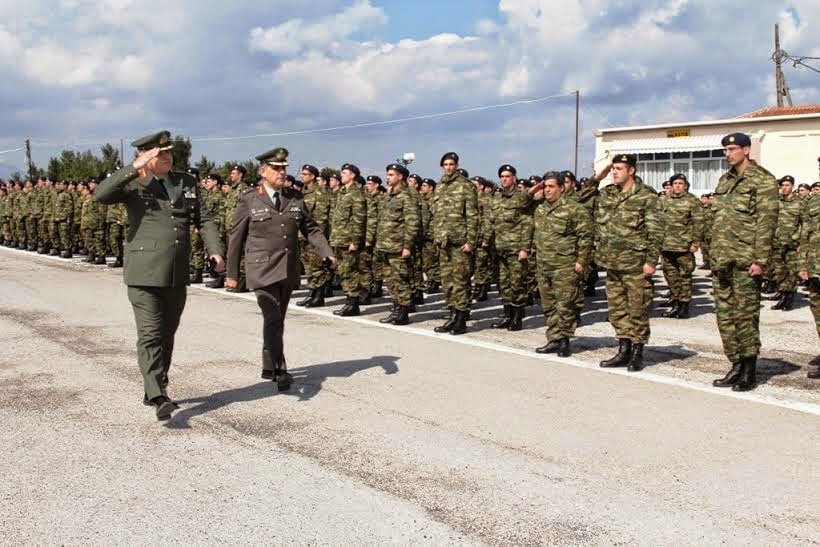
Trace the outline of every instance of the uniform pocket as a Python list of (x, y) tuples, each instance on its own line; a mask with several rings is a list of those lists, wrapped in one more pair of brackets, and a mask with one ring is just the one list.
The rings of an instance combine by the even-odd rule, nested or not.
[(151, 252), (156, 251), (157, 243), (156, 241), (134, 241), (128, 244), (128, 248), (129, 252)]

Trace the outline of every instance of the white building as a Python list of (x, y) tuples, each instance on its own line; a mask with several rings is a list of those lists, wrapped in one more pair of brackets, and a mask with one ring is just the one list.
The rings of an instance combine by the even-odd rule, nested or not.
[(691, 191), (697, 195), (714, 190), (719, 178), (728, 168), (720, 141), (727, 134), (740, 131), (752, 137), (752, 157), (778, 178), (788, 174), (794, 176), (797, 183), (811, 183), (819, 180), (818, 167), (820, 152), (820, 104), (780, 108), (766, 108), (731, 119), (603, 129), (598, 132), (596, 140), (596, 173), (616, 154), (631, 153), (638, 155), (637, 173), (646, 183), (659, 190), (662, 183), (675, 173), (685, 173), (692, 184)]

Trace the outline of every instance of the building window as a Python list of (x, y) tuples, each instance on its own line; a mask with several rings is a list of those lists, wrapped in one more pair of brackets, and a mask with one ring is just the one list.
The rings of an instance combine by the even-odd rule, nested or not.
[[(672, 154), (640, 154), (637, 166), (637, 174), (644, 182), (658, 191), (662, 190), (662, 184), (670, 178), (673, 174), (682, 173), (686, 175), (690, 182), (690, 192), (697, 195), (711, 191), (715, 188), (721, 175), (729, 169), (728, 162), (724, 159), (723, 149), (711, 151), (698, 151), (691, 153), (674, 153), (675, 161), (667, 161)], [(647, 158), (646, 162), (642, 158)]]

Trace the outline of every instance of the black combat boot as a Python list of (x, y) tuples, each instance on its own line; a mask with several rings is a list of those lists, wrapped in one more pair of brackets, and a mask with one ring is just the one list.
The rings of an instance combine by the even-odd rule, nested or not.
[(88, 255), (82, 261), (86, 263), (93, 263), (95, 260), (95, 255), (92, 253), (88, 253)]
[(332, 280), (328, 280), (324, 288), (324, 297), (332, 297), (334, 296), (334, 292)]
[(60, 255), (61, 258), (66, 259), (71, 259), (73, 256), (70, 250), (65, 250), (67, 251), (63, 251)]
[(742, 366), (739, 379), (732, 387), (732, 391), (740, 392), (751, 391), (757, 387), (756, 374), (756, 356), (744, 357), (741, 362)]
[(323, 307), (325, 304), (323, 293), (323, 288), (318, 288), (313, 290), (313, 296), (305, 305), (306, 308)]
[(522, 330), (523, 326), (523, 320), (525, 312), (525, 307), (519, 307), (511, 306), (510, 320), (507, 329), (510, 331), (518, 331)]
[(357, 297), (348, 297), (345, 305), (342, 309), (338, 310), (338, 313), (334, 312), (336, 315), (344, 317), (356, 316), (360, 315), (359, 301)]
[(778, 293), (777, 292), (778, 298), (776, 304), (775, 304), (770, 308), (773, 310), (782, 310), (787, 295), (787, 291), (782, 291)]
[(820, 379), (820, 364), (813, 369), (814, 370), (809, 370), (807, 373), (807, 378), (812, 379)]
[(742, 368), (743, 368), (743, 360), (742, 359), (732, 364), (734, 365), (724, 378), (714, 380), (711, 384), (715, 387), (731, 387), (739, 380)]
[(224, 288), (225, 274), (217, 274), (215, 278), (210, 282), (206, 284), (206, 288), (217, 289)]
[(41, 245), (38, 245), (36, 250), (37, 254), (39, 254), (43, 255), (48, 253), (48, 250), (44, 244), (39, 244)]
[(425, 292), (428, 294), (435, 294), (440, 292), (440, 284), (434, 281), (428, 281), (427, 288), (426, 286)]
[(679, 319), (687, 319), (691, 316), (689, 315), (690, 301), (680, 302), (678, 304), (677, 313), (676, 317)]
[(456, 311), (454, 307), (449, 307), (449, 317), (445, 323), (441, 325), (434, 328), (434, 332), (441, 333), (450, 332), (453, 327), (455, 323), (456, 315)]
[(569, 338), (562, 338), (558, 341), (559, 345), (557, 352), (558, 357), (567, 357), (571, 356), (571, 351), (569, 342)]
[(558, 340), (554, 340), (547, 343), (546, 345), (536, 348), (535, 352), (539, 354), (543, 354), (556, 353), (560, 346), (560, 339)]
[(389, 315), (379, 320), (380, 323), (385, 324), (391, 324), (394, 320), (398, 314), (398, 310), (400, 306), (394, 302)]
[(528, 293), (525, 306), (530, 306), (534, 305), (535, 300), (533, 294), (534, 293)]
[(352, 298), (347, 296), (346, 295), (344, 305), (340, 308), (337, 309), (332, 312), (335, 315), (341, 315), (343, 311), (347, 311), (351, 308), (352, 302)]
[(674, 301), (669, 310), (663, 313), (661, 317), (670, 318), (677, 318), (680, 302)]
[(370, 298), (380, 298), (384, 296), (383, 284), (383, 280), (377, 280), (373, 282), (370, 288)]
[(488, 300), (488, 296), (490, 285), (489, 283), (485, 283), (480, 286), (480, 290), (478, 296), (476, 300), (480, 302), (486, 301)]
[(53, 247), (48, 251), (49, 256), (59, 256), (60, 254), (60, 252), (58, 248), (57, 247)]
[(793, 303), (795, 292), (793, 291), (789, 291), (785, 293), (784, 298), (782, 302), (782, 306), (780, 309), (783, 311), (790, 311), (793, 307)]
[(123, 261), (123, 257), (121, 256), (117, 256), (116, 258), (115, 256), (115, 261), (109, 266), (112, 268), (122, 268), (124, 264)]
[(600, 362), (598, 366), (605, 368), (609, 368), (625, 366), (629, 363), (632, 355), (632, 341), (628, 339), (619, 339), (619, 350), (617, 354), (611, 358)]
[(101, 255), (96, 257), (93, 263), (93, 264), (98, 265), (106, 265), (107, 263), (106, 259), (104, 255)]
[(304, 306), (313, 298), (316, 291), (315, 289), (310, 289), (309, 294), (304, 298), (296, 302), (296, 305), (302, 307)]
[(455, 315), (455, 320), (452, 327), (449, 331), (451, 335), (458, 335), (463, 334), (467, 332), (467, 327), (466, 323), (468, 316), (468, 312), (456, 310)]
[(189, 278), (190, 284), (201, 284), (203, 281), (203, 268), (192, 268)]
[(511, 323), (512, 310), (512, 306), (504, 303), (503, 308), (503, 315), (501, 319), (491, 325), (491, 328), (496, 329), (505, 329), (509, 327)]
[(479, 296), (482, 285), (483, 284), (476, 284), (475, 286), (474, 284), (471, 294), (471, 300), (475, 300), (477, 301)]
[(417, 305), (423, 305), (424, 303), (424, 292), (421, 290), (417, 290), (414, 292), (412, 304)]
[(400, 326), (406, 325), (410, 323), (408, 312), (408, 308), (404, 306), (397, 306), (396, 314), (394, 318), (391, 322), (392, 324)]
[(662, 302), (661, 307), (670, 307), (674, 309), (675, 308), (677, 304), (677, 300), (673, 299), (668, 299), (663, 304)]
[(637, 343), (633, 345), (632, 351), (632, 355), (629, 361), (627, 369), (630, 372), (636, 372), (640, 371), (644, 369), (643, 354), (644, 344), (639, 344)]

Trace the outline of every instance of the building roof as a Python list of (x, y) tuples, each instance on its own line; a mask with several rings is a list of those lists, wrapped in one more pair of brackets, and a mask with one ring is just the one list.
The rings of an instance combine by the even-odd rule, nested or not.
[(783, 107), (766, 107), (738, 116), (739, 119), (757, 118), (794, 115), (811, 114), (820, 113), (820, 104), (812, 104), (810, 105), (802, 105)]
[[(599, 129), (598, 136), (607, 133), (636, 131), (641, 130), (666, 129), (685, 127), (699, 127), (721, 125), (734, 125), (763, 122), (772, 121), (781, 121), (820, 118), (820, 105), (809, 105), (817, 108), (817, 111), (808, 111), (799, 113), (787, 114), (774, 113), (766, 116), (746, 117), (741, 117), (725, 119), (666, 123), (640, 126), (618, 127)], [(792, 108), (802, 108), (800, 107), (789, 107)]]

